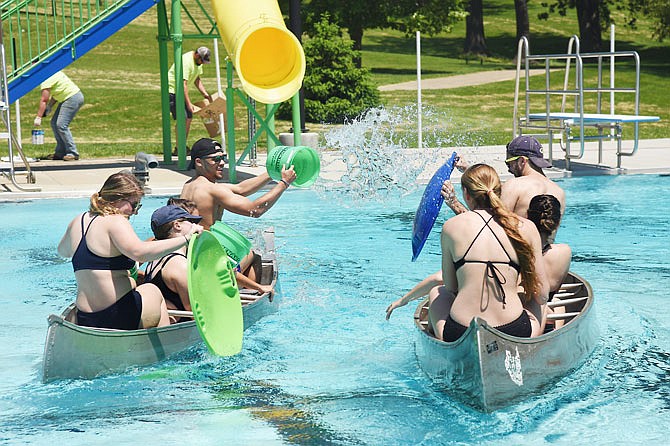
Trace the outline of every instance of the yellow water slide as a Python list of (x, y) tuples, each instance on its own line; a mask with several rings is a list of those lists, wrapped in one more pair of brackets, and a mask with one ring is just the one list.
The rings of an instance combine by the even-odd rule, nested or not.
[(224, 45), (240, 79), (242, 87), (247, 94), (258, 101), (267, 104), (279, 103), (291, 98), (301, 87), (305, 72), (305, 57), (300, 41), (286, 28), (277, 0), (211, 0), (218, 28)]

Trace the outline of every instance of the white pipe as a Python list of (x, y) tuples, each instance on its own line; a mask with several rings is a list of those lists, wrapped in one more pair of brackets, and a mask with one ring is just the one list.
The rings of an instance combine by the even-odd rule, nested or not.
[(16, 100), (18, 101), (15, 101), (15, 108), (16, 130), (16, 139), (21, 147), (22, 149), (22, 136), (21, 132), (22, 132), (21, 124), (20, 119), (21, 121), (20, 104), (20, 100)]
[[(214, 38), (213, 42), (215, 61), (216, 76), (217, 82), (217, 92), (219, 97), (224, 97), (221, 82), (220, 67), (219, 54), (218, 39)], [(219, 114), (219, 127), (222, 147), (225, 148), (226, 146), (225, 133), (224, 118), (224, 114)]]
[[(615, 84), (615, 57), (612, 55), (610, 58), (610, 88), (614, 90)], [(615, 52), (615, 25), (611, 23), (610, 48), (610, 52), (613, 53)], [(610, 91), (610, 115), (615, 113), (614, 107), (615, 95), (614, 91)]]
[(422, 117), (421, 78), (421, 53), (420, 36), (420, 32), (416, 30), (416, 42), (417, 64), (417, 107), (418, 135), (418, 148), (422, 150)]

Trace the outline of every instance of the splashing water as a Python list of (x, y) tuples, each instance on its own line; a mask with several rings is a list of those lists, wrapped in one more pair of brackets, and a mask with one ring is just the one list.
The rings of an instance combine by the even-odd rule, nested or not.
[(370, 109), (344, 125), (331, 129), (324, 134), (327, 149), (322, 154), (322, 165), (331, 166), (330, 171), (338, 172), (336, 177), (324, 179), (314, 188), (322, 193), (336, 184), (340, 193), (339, 202), (350, 206), (371, 201), (383, 202), (389, 199), (402, 197), (411, 193), (420, 185), (416, 180), (430, 168), (429, 176), (445, 159), (444, 147), (475, 147), (479, 145), (476, 135), (453, 132), (452, 119), (429, 108), (422, 110), (422, 131), (423, 149), (418, 149), (416, 124), (417, 108), (414, 104), (403, 107), (393, 107), (388, 109), (381, 107)]

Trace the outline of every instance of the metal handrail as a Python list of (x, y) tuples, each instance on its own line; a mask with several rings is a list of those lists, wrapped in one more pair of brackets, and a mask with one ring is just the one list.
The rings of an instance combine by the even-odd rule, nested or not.
[[(549, 137), (549, 157), (552, 158), (553, 131), (558, 129), (551, 125), (551, 95), (562, 95), (560, 112), (566, 112), (567, 97), (575, 97), (573, 112), (579, 114), (580, 149), (578, 154), (569, 153), (569, 140), (564, 148), (566, 160), (583, 158), (586, 139), (599, 139), (599, 163), (602, 158), (602, 140), (604, 136), (590, 137), (584, 135), (584, 93), (592, 93), (596, 95), (596, 113), (601, 113), (603, 93), (609, 93), (613, 102), (613, 93), (627, 93), (634, 94), (634, 106), (635, 114), (639, 115), (640, 85), (640, 62), (638, 53), (634, 51), (621, 51), (586, 53), (581, 53), (579, 38), (575, 34), (569, 39), (567, 53), (560, 54), (530, 55), (528, 40), (524, 36), (519, 40), (517, 56), (517, 72), (514, 99), (513, 129), (515, 137), (520, 133), (518, 128), (520, 120), (518, 114), (519, 90), (521, 67), (521, 58), (525, 61), (526, 86), (525, 95), (525, 122), (529, 122), (531, 95), (545, 95), (545, 122), (544, 127), (548, 133), (539, 136)], [(634, 58), (636, 74), (634, 87), (602, 86), (602, 79), (603, 58), (609, 58), (610, 65), (614, 65), (616, 58), (626, 58)], [(531, 89), (529, 79), (530, 63), (533, 61), (543, 61), (545, 69), (545, 89)], [(550, 77), (550, 61), (565, 60), (565, 71), (562, 89), (551, 88)], [(584, 87), (584, 61), (588, 59), (597, 59), (597, 82), (596, 87)], [(637, 152), (639, 135), (639, 121), (634, 123), (634, 148), (629, 152), (622, 152), (620, 143), (617, 148), (617, 156), (632, 156)], [(571, 65), (573, 60), (575, 64), (575, 88), (569, 86)]]
[(128, 0), (8, 0), (3, 2), (1, 18), (6, 27), (5, 31), (11, 39), (11, 44), (8, 49), (11, 63), (7, 68), (8, 82), (27, 73), (35, 63), (48, 58), (70, 44), (129, 2)]
[(9, 179), (16, 188), (22, 191), (32, 192), (41, 190), (40, 188), (34, 187), (24, 187), (18, 184), (16, 180), (16, 175), (14, 163), (14, 145), (16, 145), (18, 153), (23, 161), (26, 168), (26, 174), (29, 182), (34, 179), (30, 166), (24, 154), (19, 141), (15, 137), (11, 127), (11, 118), (8, 97), (8, 82), (6, 72), (6, 57), (4, 43), (4, 39), (2, 34), (3, 28), (1, 20), (0, 22), (0, 68), (2, 72), (0, 80), (0, 102), (2, 114), (2, 123), (6, 130), (6, 137), (8, 145), (9, 165)]

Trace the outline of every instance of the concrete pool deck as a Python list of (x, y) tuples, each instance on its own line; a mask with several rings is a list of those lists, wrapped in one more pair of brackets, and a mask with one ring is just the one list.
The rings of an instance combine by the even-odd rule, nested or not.
[[(40, 191), (22, 191), (14, 186), (7, 175), (0, 176), (0, 200), (10, 200), (40, 198), (89, 196), (98, 189), (109, 175), (124, 169), (132, 169), (134, 159), (128, 158), (85, 159), (70, 162), (56, 161), (39, 161), (30, 163), (36, 184), (28, 184), (22, 162), (16, 164), (16, 182), (23, 188), (38, 187)], [(670, 138), (640, 141), (636, 155), (622, 158), (622, 169), (616, 169), (616, 157), (613, 143), (605, 143), (602, 161), (598, 163), (597, 143), (587, 143), (583, 158), (572, 162), (572, 171), (564, 170), (565, 162), (557, 159), (564, 155), (556, 143), (553, 148), (554, 168), (544, 170), (552, 178), (593, 175), (636, 174), (670, 174)], [(192, 175), (192, 171), (179, 171), (175, 165), (161, 165), (151, 170), (147, 186), (150, 194), (161, 195), (179, 194), (183, 185)], [(453, 150), (462, 151), (465, 157), (475, 162), (486, 162), (494, 166), (505, 180), (508, 176), (504, 162), (505, 146), (484, 146), (475, 148), (439, 149), (435, 160), (445, 159)], [(341, 160), (338, 152), (326, 151), (321, 153), (322, 162), (321, 177), (328, 181), (337, 182), (346, 171), (346, 166)], [(261, 174), (265, 171), (265, 154), (259, 154), (257, 166), (253, 167), (246, 163), (238, 167), (238, 181)], [(437, 161), (427, 165), (417, 181), (426, 183), (439, 165)], [(8, 162), (0, 163), (3, 174), (8, 174)], [(633, 147), (632, 141), (624, 141), (624, 150), (629, 150)], [(579, 147), (573, 144), (572, 153), (578, 153)], [(457, 180), (459, 176), (456, 172), (452, 179)], [(548, 150), (545, 146), (545, 156), (549, 157)], [(416, 149), (408, 149), (408, 153), (416, 152)]]

